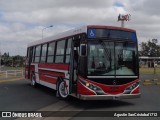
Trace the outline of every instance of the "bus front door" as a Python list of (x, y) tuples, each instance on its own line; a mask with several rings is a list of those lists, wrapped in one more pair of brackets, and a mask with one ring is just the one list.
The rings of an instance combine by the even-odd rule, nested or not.
[(79, 58), (78, 51), (79, 47), (74, 46), (73, 42), (72, 41), (71, 48), (70, 63), (70, 67), (69, 71), (70, 75), (69, 90), (69, 94), (74, 93), (76, 93), (77, 85), (77, 73), (78, 59)]

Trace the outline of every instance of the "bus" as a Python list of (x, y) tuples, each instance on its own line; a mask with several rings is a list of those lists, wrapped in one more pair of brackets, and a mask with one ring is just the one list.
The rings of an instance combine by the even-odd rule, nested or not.
[(56, 95), (65, 100), (69, 96), (73, 96), (79, 99), (84, 100), (105, 100), (110, 99), (114, 100), (119, 99), (135, 98), (139, 98), (141, 94), (140, 91), (139, 73), (138, 50), (136, 31), (132, 29), (125, 28), (112, 26), (92, 25), (88, 25), (73, 29), (50, 37), (48, 37), (28, 44), (27, 51), (26, 63), (25, 72), (25, 78), (30, 80), (32, 86), (37, 86), (35, 85), (40, 84), (50, 88), (56, 90)]

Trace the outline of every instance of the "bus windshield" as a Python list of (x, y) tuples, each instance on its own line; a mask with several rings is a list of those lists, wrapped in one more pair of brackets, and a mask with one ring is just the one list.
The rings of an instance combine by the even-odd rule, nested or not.
[(88, 43), (88, 76), (107, 76), (105, 75), (113, 76), (118, 75), (123, 76), (128, 75), (133, 76), (131, 75), (136, 75), (136, 43), (135, 43), (128, 41), (118, 41), (100, 40), (89, 40)]

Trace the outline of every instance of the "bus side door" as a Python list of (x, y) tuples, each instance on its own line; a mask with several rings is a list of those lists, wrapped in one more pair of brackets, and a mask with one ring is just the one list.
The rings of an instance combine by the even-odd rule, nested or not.
[(69, 71), (70, 75), (69, 80), (70, 78), (69, 85), (69, 94), (74, 93), (76, 92), (77, 86), (77, 69), (78, 65), (79, 53), (78, 55), (79, 51), (79, 46), (75, 46), (74, 41), (72, 41), (71, 46), (70, 62), (69, 66), (70, 64)]

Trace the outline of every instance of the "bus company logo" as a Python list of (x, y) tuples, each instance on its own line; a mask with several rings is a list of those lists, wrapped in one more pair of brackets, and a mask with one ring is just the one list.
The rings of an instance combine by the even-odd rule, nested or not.
[(116, 85), (117, 84), (116, 80), (113, 80), (113, 85)]

